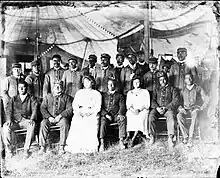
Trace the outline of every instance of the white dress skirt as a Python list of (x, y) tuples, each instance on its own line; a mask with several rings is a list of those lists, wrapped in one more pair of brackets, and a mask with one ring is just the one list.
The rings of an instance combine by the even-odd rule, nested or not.
[[(97, 113), (100, 111), (101, 107), (101, 95), (98, 91), (90, 89), (82, 89), (78, 91), (77, 91), (72, 106), (73, 104), (73, 109), (74, 115), (72, 119), (71, 125), (67, 139), (66, 144), (68, 145), (64, 148), (68, 151), (72, 153), (87, 153), (96, 152), (98, 148), (98, 144), (99, 144), (97, 135), (98, 127), (98, 122), (99, 116)], [(93, 114), (91, 115), (82, 117), (79, 113), (80, 110), (83, 114), (89, 112)]]
[[(144, 133), (144, 134), (148, 134), (147, 125), (147, 121), (149, 112), (150, 102), (150, 97), (149, 93), (147, 89), (132, 89), (134, 90), (130, 90), (127, 95), (126, 105), (128, 109), (127, 114), (126, 112), (127, 120), (127, 131), (140, 131)], [(136, 115), (128, 108), (133, 107), (134, 109), (138, 109), (142, 111), (137, 115)]]

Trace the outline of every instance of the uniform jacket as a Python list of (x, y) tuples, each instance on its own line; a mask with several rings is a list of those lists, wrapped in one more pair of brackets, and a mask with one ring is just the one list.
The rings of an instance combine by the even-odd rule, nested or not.
[(149, 91), (157, 91), (155, 90), (159, 87), (159, 83), (157, 75), (158, 71), (159, 72), (157, 69), (154, 73), (150, 71), (147, 72), (143, 77), (143, 84), (144, 82), (143, 86), (144, 85), (143, 87)]
[(185, 84), (184, 83), (185, 74), (191, 72), (193, 76), (196, 83), (197, 83), (198, 79), (198, 75), (196, 67), (189, 68), (185, 63), (175, 63), (171, 66), (169, 74), (169, 81), (171, 85), (180, 89), (183, 89)]
[(115, 78), (115, 74), (114, 69), (108, 67), (106, 70), (105, 68), (105, 70), (100, 67), (101, 68), (97, 68), (97, 71), (95, 79), (96, 81), (96, 89), (100, 91), (101, 92), (106, 92), (108, 91), (107, 86), (108, 78)]
[(137, 69), (138, 67), (141, 71), (141, 76), (145, 75), (149, 70), (150, 72), (149, 65), (149, 64), (145, 62), (144, 65), (143, 65), (139, 63), (137, 63)]
[(45, 75), (43, 89), (43, 97), (47, 95), (48, 93), (52, 93), (53, 87), (56, 80), (61, 80), (64, 72), (65, 71), (64, 69), (60, 67), (58, 70), (53, 69), (55, 68), (49, 70)]
[(8, 120), (20, 122), (22, 118), (33, 120), (37, 120), (37, 102), (35, 98), (29, 94), (27, 94), (27, 95), (23, 102), (21, 100), (20, 95), (17, 95), (13, 97), (12, 98), (10, 101), (9, 109), (6, 111), (7, 119)]
[(125, 115), (126, 111), (126, 104), (123, 95), (117, 92), (117, 91), (112, 94), (111, 94), (108, 92), (102, 93), (102, 103), (101, 116), (105, 116), (107, 114), (112, 115), (110, 116), (114, 117), (118, 115)]
[(73, 99), (72, 97), (64, 93), (57, 97), (57, 98), (51, 94), (46, 95), (43, 99), (43, 101), (40, 108), (41, 108), (41, 112), (43, 116), (43, 118), (47, 119), (50, 117), (55, 117), (61, 114), (63, 118), (64, 117), (70, 119), (72, 118), (73, 109), (72, 108), (72, 103)]
[(152, 108), (163, 107), (164, 107), (169, 110), (176, 110), (180, 104), (180, 98), (178, 90), (176, 88), (169, 85), (164, 86), (166, 87), (160, 87), (156, 89), (156, 92), (153, 92), (152, 104)]
[(41, 74), (38, 76), (33, 73), (29, 75), (28, 75), (25, 80), (28, 84), (28, 92), (35, 97), (39, 99), (42, 99), (43, 97), (43, 88), (44, 76)]
[(208, 95), (207, 97), (203, 89), (203, 88), (195, 84), (194, 85), (193, 87), (190, 91), (189, 89), (185, 87), (181, 92), (181, 106), (185, 108), (186, 109), (194, 109), (203, 106), (201, 107), (206, 108), (208, 106), (209, 100)]
[(74, 97), (76, 92), (80, 89), (82, 88), (82, 76), (81, 72), (77, 69), (76, 71), (66, 70), (63, 75), (62, 78), (63, 83), (64, 81), (64, 93), (65, 93), (73, 97)]

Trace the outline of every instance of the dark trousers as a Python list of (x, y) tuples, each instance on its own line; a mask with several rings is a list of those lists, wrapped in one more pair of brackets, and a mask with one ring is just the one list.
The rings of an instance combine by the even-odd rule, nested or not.
[(191, 123), (189, 129), (189, 137), (191, 137), (192, 139), (194, 132), (195, 128), (197, 124), (197, 119), (199, 114), (200, 114), (199, 110), (195, 109), (193, 110), (186, 110), (187, 112), (187, 114), (186, 114), (179, 112), (177, 115), (177, 121), (180, 127), (180, 129), (184, 138), (187, 138), (188, 136), (188, 131), (186, 127), (186, 119), (187, 117), (191, 117)]
[(120, 120), (116, 117), (114, 117), (114, 120), (112, 122), (108, 120), (105, 116), (103, 116), (100, 118), (99, 129), (99, 138), (101, 139), (105, 139), (109, 125), (112, 123), (117, 123), (119, 128), (119, 138), (122, 139), (126, 137), (126, 117), (122, 117), (124, 118)]
[(162, 116), (156, 109), (152, 109), (149, 115), (148, 125), (149, 133), (150, 135), (151, 133), (154, 137), (156, 133), (156, 120), (160, 117), (166, 117), (166, 121), (167, 125), (168, 135), (174, 135), (175, 125), (175, 116), (174, 111), (170, 110), (166, 111)]
[(46, 142), (50, 128), (53, 124), (54, 125), (60, 126), (60, 146), (65, 146), (66, 144), (66, 140), (68, 135), (69, 127), (70, 127), (69, 120), (63, 117), (62, 117), (60, 121), (57, 123), (49, 123), (51, 122), (47, 119), (45, 119), (41, 122), (40, 129), (39, 138), (39, 142), (40, 146), (46, 147), (44, 146), (46, 146)]

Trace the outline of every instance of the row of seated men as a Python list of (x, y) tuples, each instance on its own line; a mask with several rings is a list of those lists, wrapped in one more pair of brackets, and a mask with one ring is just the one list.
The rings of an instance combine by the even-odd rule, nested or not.
[[(187, 52), (185, 48), (178, 48), (177, 55), (180, 61), (171, 66), (169, 74), (157, 71), (157, 58), (153, 57), (149, 59), (149, 66), (144, 61), (137, 63), (136, 54), (129, 54), (127, 57), (129, 61), (129, 65), (124, 68), (123, 64), (125, 57), (121, 53), (116, 56), (118, 65), (114, 68), (110, 65), (110, 56), (106, 54), (101, 55), (102, 67), (99, 72), (95, 65), (97, 59), (95, 55), (90, 55), (89, 62), (89, 66), (83, 69), (83, 75), (77, 67), (77, 60), (71, 58), (69, 61), (70, 69), (65, 71), (60, 68), (60, 55), (53, 55), (54, 68), (47, 72), (44, 77), (40, 76), (40, 65), (38, 61), (32, 61), (32, 74), (26, 77), (27, 87), (23, 80), (17, 80), (20, 75), (20, 64), (13, 64), (13, 72), (12, 76), (7, 77), (4, 86), (4, 97), (3, 97), (6, 115), (7, 120), (5, 124), (5, 135), (3, 131), (3, 139), (4, 145), (10, 154), (12, 149), (11, 148), (14, 139), (11, 133), (15, 128), (12, 127), (14, 121), (21, 127), (32, 127), (28, 131), (26, 138), (25, 147), (26, 153), (28, 153), (35, 124), (36, 115), (42, 114), (43, 120), (41, 123), (40, 136), (40, 143), (44, 150), (46, 136), (49, 130), (48, 129), (51, 123), (58, 123), (62, 117), (61, 112), (67, 117), (71, 118), (72, 110), (71, 103), (75, 96), (76, 92), (83, 88), (83, 76), (91, 75), (94, 79), (96, 84), (95, 89), (102, 93), (103, 100), (101, 108), (106, 110), (104, 117), (101, 117), (100, 126), (100, 150), (104, 149), (105, 134), (109, 123), (116, 116), (121, 115), (125, 116), (126, 109), (127, 111), (126, 123), (124, 117), (117, 117), (119, 121), (124, 120), (119, 126), (119, 131), (120, 143), (123, 147), (126, 135), (130, 138), (130, 131), (135, 131), (132, 141), (132, 146), (138, 131), (143, 132), (150, 139), (150, 143), (153, 144), (155, 140), (155, 121), (159, 117), (164, 116), (167, 118), (168, 140), (169, 146), (173, 147), (173, 142), (175, 118), (177, 112), (177, 118), (183, 137), (183, 143), (192, 143), (192, 138), (198, 113), (206, 108), (208, 102), (208, 98), (205, 94), (204, 90), (195, 83), (196, 73), (196, 68), (190, 68), (186, 66), (184, 62)], [(64, 151), (65, 142), (69, 128), (65, 120), (61, 125), (61, 134), (60, 139), (61, 151)], [(65, 101), (61, 101), (55, 97), (53, 89), (57, 87), (57, 81), (62, 81), (62, 92), (68, 96)], [(117, 91), (123, 99), (127, 106), (123, 105), (110, 94), (110, 90)], [(192, 124), (188, 135), (184, 120), (189, 114), (192, 118)], [(45, 112), (42, 108), (45, 104), (42, 98), (46, 99), (48, 95), (53, 98), (46, 102), (48, 110)], [(30, 99), (27, 103), (27, 93), (21, 94), (27, 88)], [(36, 108), (31, 102), (36, 97)], [(144, 53), (139, 52), (140, 58), (144, 59)], [(112, 81), (114, 87), (109, 87), (111, 82)], [(122, 110), (125, 111), (121, 114), (117, 113)], [(175, 82), (170, 84), (169, 79)], [(35, 107), (37, 112), (41, 111), (41, 113), (35, 113)], [(129, 110), (132, 113), (129, 118)], [(14, 119), (17, 117), (21, 118), (18, 120)], [(117, 86), (113, 81), (117, 81)], [(137, 88), (144, 91), (135, 90)], [(44, 78), (44, 82), (40, 79)], [(41, 109), (37, 108), (41, 105)], [(19, 88), (20, 84), (23, 87)]]

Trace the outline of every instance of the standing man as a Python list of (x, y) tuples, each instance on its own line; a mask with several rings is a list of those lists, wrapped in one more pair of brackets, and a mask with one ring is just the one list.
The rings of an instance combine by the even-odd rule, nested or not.
[(27, 76), (25, 80), (28, 84), (28, 93), (35, 97), (39, 103), (41, 103), (43, 98), (43, 86), (44, 78), (42, 74), (41, 75), (41, 71), (40, 62), (37, 60), (31, 62), (32, 69), (32, 73)]
[(23, 78), (21, 67), (21, 64), (17, 63), (13, 63), (12, 66), (12, 75), (7, 77), (6, 78), (4, 81), (2, 86), (3, 90), (3, 101), (5, 110), (7, 110), (9, 103), (10, 99), (18, 94), (18, 83), (20, 79), (24, 79)]
[(48, 71), (45, 75), (44, 83), (43, 88), (43, 96), (45, 96), (50, 93), (52, 93), (53, 86), (56, 80), (61, 80), (64, 72), (65, 70), (60, 66), (61, 60), (61, 56), (58, 54), (57, 54), (52, 57), (53, 63), (53, 65), (54, 67)]
[(155, 90), (157, 91), (153, 93), (152, 104), (152, 108), (154, 108), (150, 111), (148, 125), (149, 123), (149, 130), (150, 144), (153, 144), (155, 140), (156, 131), (155, 129), (156, 125), (155, 124), (156, 120), (160, 117), (166, 117), (168, 134), (168, 144), (170, 148), (174, 146), (173, 139), (174, 135), (175, 117), (175, 111), (178, 107), (180, 102), (180, 98), (176, 88), (173, 87), (168, 84), (168, 80), (167, 75), (163, 72), (159, 72), (158, 75), (160, 87)]
[(36, 114), (37, 116), (37, 102), (34, 98), (34, 97), (27, 93), (28, 88), (28, 84), (23, 80), (20, 80), (18, 84), (18, 92), (19, 94), (13, 97), (12, 97), (9, 108), (6, 112), (6, 116), (7, 120), (4, 124), (3, 127), (3, 132), (2, 132), (4, 147), (5, 145), (6, 155), (7, 153), (9, 157), (13, 155), (13, 147), (15, 146), (16, 142), (16, 136), (14, 132), (14, 130), (20, 129), (23, 128), (27, 129), (26, 139), (25, 140), (24, 151), (25, 157), (28, 157), (29, 153), (29, 149), (34, 135), (35, 123), (37, 119)]
[(116, 60), (117, 64), (115, 68), (114, 67), (115, 72), (115, 76), (117, 81), (118, 81), (118, 87), (117, 85), (118, 91), (119, 93), (124, 94), (125, 77), (125, 70), (126, 72), (124, 65), (123, 66), (125, 56), (121, 53), (118, 53), (116, 56)]
[(156, 90), (159, 85), (158, 78), (157, 76), (159, 71), (157, 70), (158, 60), (158, 59), (154, 57), (149, 59), (149, 65), (150, 71), (147, 72), (143, 77), (144, 84), (144, 88), (148, 90), (150, 94), (151, 99), (153, 95), (154, 94), (152, 93), (156, 91)]
[[(188, 146), (192, 146), (193, 138), (194, 131), (198, 120), (199, 115), (203, 112), (206, 107), (208, 106), (209, 100), (208, 96), (206, 96), (205, 92), (201, 87), (194, 83), (193, 79), (193, 75), (191, 73), (187, 73), (186, 75), (185, 73), (185, 88), (181, 91), (182, 103), (178, 109), (177, 120), (181, 130), (183, 137), (183, 143), (186, 144), (188, 140)], [(187, 133), (187, 129), (185, 123), (186, 117), (191, 117), (191, 124), (189, 130), (189, 134)]]
[(88, 59), (89, 63), (88, 66), (82, 69), (83, 73), (83, 75), (90, 75), (94, 77), (95, 79), (96, 77), (97, 69), (96, 65), (97, 61), (97, 56), (95, 54), (91, 54), (91, 56), (90, 54)]
[(64, 90), (64, 93), (73, 97), (74, 99), (75, 94), (78, 90), (82, 88), (82, 76), (80, 71), (78, 67), (78, 63), (77, 59), (73, 58), (71, 58), (68, 60), (69, 64), (69, 69), (65, 71), (62, 78)]
[(104, 151), (105, 146), (104, 145), (104, 141), (105, 141), (108, 128), (110, 123), (118, 123), (119, 129), (120, 148), (123, 149), (125, 148), (124, 142), (123, 142), (126, 136), (126, 116), (125, 118), (126, 110), (126, 106), (125, 101), (123, 95), (119, 93), (116, 89), (116, 81), (113, 79), (109, 79), (108, 82), (108, 91), (102, 94), (103, 103), (102, 105), (100, 123), (99, 129), (100, 135), (99, 133), (100, 143), (100, 147), (99, 151)]
[(184, 88), (184, 82), (185, 74), (191, 72), (196, 83), (198, 82), (198, 75), (196, 67), (193, 67), (191, 68), (186, 65), (187, 49), (185, 48), (178, 48), (177, 51), (177, 56), (179, 60), (179, 62), (173, 64), (170, 69), (169, 74), (169, 80), (171, 85), (181, 90)]
[(61, 154), (65, 153), (64, 146), (65, 148), (68, 133), (70, 125), (70, 121), (72, 117), (73, 113), (72, 106), (72, 101), (73, 101), (72, 97), (66, 94), (64, 94), (63, 89), (63, 81), (58, 80), (54, 82), (53, 89), (53, 93), (51, 93), (45, 96), (41, 105), (41, 112), (43, 116), (43, 120), (41, 123), (39, 137), (39, 143), (41, 147), (39, 154), (41, 154), (45, 153), (46, 149), (46, 141), (50, 128), (52, 125), (56, 125), (60, 126), (60, 150), (59, 150)]
[(142, 76), (147, 73), (150, 69), (149, 68), (149, 64), (147, 64), (145, 60), (145, 56), (144, 51), (140, 50), (142, 51), (138, 51), (137, 54), (138, 60), (137, 64), (137, 68), (140, 68), (141, 70), (141, 76)]
[(100, 91), (101, 92), (107, 92), (108, 90), (107, 84), (108, 78), (115, 78), (115, 76), (114, 69), (109, 67), (110, 60), (111, 56), (109, 54), (105, 53), (104, 53), (102, 54), (101, 55), (101, 68), (102, 69), (98, 68), (96, 78), (95, 76), (96, 84), (96, 89)]

